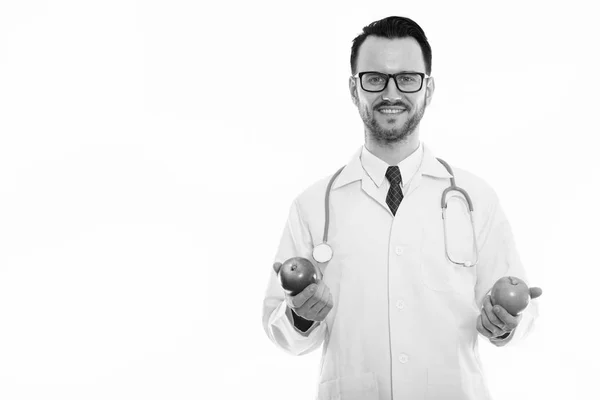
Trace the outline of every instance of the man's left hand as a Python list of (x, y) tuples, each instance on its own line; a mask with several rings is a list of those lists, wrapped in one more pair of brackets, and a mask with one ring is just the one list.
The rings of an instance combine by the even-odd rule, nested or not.
[(522, 318), (523, 315), (513, 316), (502, 307), (498, 305), (492, 306), (490, 295), (486, 295), (484, 299), (481, 313), (477, 320), (477, 331), (488, 338), (495, 338), (513, 331), (518, 325)]

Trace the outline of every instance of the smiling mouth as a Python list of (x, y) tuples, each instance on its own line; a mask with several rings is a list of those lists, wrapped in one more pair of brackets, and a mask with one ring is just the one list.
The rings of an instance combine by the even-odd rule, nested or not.
[(377, 111), (384, 114), (398, 114), (406, 111), (406, 109), (402, 108), (381, 108), (377, 110)]

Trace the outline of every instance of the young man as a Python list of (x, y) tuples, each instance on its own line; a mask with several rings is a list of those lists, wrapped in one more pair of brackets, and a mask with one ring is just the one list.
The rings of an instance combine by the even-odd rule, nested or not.
[[(492, 307), (489, 292), (496, 281), (507, 275), (527, 280), (517, 252), (509, 224), (493, 189), (480, 178), (462, 169), (448, 170), (419, 139), (419, 123), (432, 99), (435, 87), (431, 71), (431, 49), (423, 30), (409, 18), (389, 17), (371, 24), (354, 40), (351, 57), (350, 93), (364, 123), (365, 142), (337, 176), (331, 175), (317, 182), (300, 194), (293, 202), (275, 259), (263, 306), (263, 327), (272, 342), (294, 355), (306, 354), (323, 345), (320, 380), (318, 390), (319, 399), (462, 399), (482, 400), (490, 398), (478, 354), (478, 333), (499, 347), (523, 339), (529, 332), (538, 313), (536, 301), (531, 302), (523, 313), (515, 317), (502, 308)], [(280, 286), (277, 275), (282, 263), (291, 257), (304, 257), (320, 268), (320, 280), (295, 296), (288, 296)], [(328, 241), (334, 252), (330, 261), (319, 263), (313, 258), (313, 248), (322, 242), (326, 216), (324, 202), (329, 182), (333, 178), (329, 196)], [(474, 207), (471, 217), (466, 196), (456, 191), (448, 193), (445, 220), (441, 218), (442, 195), (452, 179), (467, 193)], [(531, 298), (539, 297), (541, 289), (531, 288)]]

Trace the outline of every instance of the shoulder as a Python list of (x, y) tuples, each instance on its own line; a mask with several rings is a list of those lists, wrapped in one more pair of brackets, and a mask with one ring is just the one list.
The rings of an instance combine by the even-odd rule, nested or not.
[(324, 208), (326, 191), (329, 184), (336, 171), (333, 172), (318, 179), (304, 189), (296, 196), (295, 201), (301, 213), (312, 213), (315, 209)]
[(325, 205), (326, 191), (329, 182), (335, 173), (335, 171), (318, 179), (308, 186), (303, 189), (293, 200), (291, 204), (289, 217), (305, 226), (310, 233), (311, 237), (318, 237), (322, 231), (323, 222), (326, 217)]
[(490, 207), (494, 204), (498, 202), (498, 196), (496, 192), (489, 182), (485, 178), (466, 169), (454, 166), (450, 164), (453, 170), (456, 186), (460, 187), (467, 191), (473, 202), (486, 204), (486, 208)]

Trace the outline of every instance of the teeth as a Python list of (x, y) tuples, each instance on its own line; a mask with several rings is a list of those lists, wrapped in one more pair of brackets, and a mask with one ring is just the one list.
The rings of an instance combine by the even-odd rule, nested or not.
[(399, 113), (404, 111), (404, 109), (380, 109), (379, 111), (383, 113), (387, 113), (390, 114), (395, 113)]

